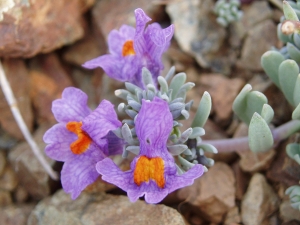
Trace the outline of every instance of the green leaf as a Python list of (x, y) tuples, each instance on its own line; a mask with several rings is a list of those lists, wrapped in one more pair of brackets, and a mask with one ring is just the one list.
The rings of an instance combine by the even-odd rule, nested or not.
[(271, 122), (274, 116), (274, 111), (270, 105), (266, 104), (264, 104), (262, 108), (261, 115), (261, 116), (266, 122), (268, 124)]
[(298, 17), (297, 16), (297, 15), (294, 10), (287, 1), (283, 1), (283, 9), (284, 15), (287, 20), (290, 20), (299, 21)]
[(209, 93), (205, 91), (200, 101), (196, 114), (192, 123), (191, 127), (203, 127), (207, 120), (209, 116), (211, 109), (212, 104), (211, 99), (211, 97)]
[(279, 81), (281, 89), (286, 98), (289, 102), (290, 104), (295, 106), (294, 101), (294, 93), (295, 85), (299, 72), (299, 68), (297, 63), (293, 60), (292, 60), (289, 59), (284, 61), (280, 64), (278, 73), (279, 75)]
[(295, 85), (294, 92), (294, 97), (293, 99), (294, 105), (298, 105), (300, 102), (300, 74), (298, 74)]
[(142, 70), (142, 79), (145, 86), (150, 85), (148, 84), (154, 85), (153, 82), (152, 75), (150, 71), (145, 67), (143, 67)]
[(265, 152), (269, 150), (273, 146), (274, 142), (271, 130), (266, 122), (258, 113), (254, 113), (249, 126), (249, 136), (248, 134), (249, 140), (249, 146), (252, 152)]
[(300, 102), (294, 110), (292, 114), (292, 119), (295, 120), (300, 120)]
[(300, 145), (297, 143), (291, 143), (286, 146), (286, 151), (288, 156), (293, 159), (299, 164), (300, 164)]
[(252, 86), (250, 84), (246, 84), (237, 96), (234, 101), (233, 104), (232, 108), (234, 112), (240, 119), (248, 124), (250, 124), (249, 123), (245, 121), (249, 121), (245, 112), (247, 110), (247, 106), (246, 97), (248, 93), (252, 90)]
[(209, 144), (200, 144), (196, 147), (203, 149), (204, 151), (216, 154), (218, 153), (218, 151), (213, 145)]
[(177, 94), (179, 90), (185, 82), (186, 80), (186, 74), (184, 73), (179, 73), (175, 75), (171, 81), (169, 88), (170, 89), (172, 89), (172, 99), (174, 99)]
[[(264, 105), (267, 104), (268, 100), (264, 94), (258, 91), (253, 91), (247, 94), (247, 100), (246, 98), (247, 104), (247, 112), (246, 110), (247, 119), (250, 121), (252, 117), (255, 112), (260, 113), (261, 113)], [(249, 122), (248, 123), (249, 125)]]
[(298, 64), (300, 61), (300, 51), (297, 47), (290, 43), (287, 43), (287, 49), (289, 54), (291, 58), (292, 59), (296, 61)]
[(168, 84), (165, 78), (161, 76), (158, 76), (158, 79), (157, 79), (160, 86), (160, 90), (162, 94), (165, 93), (169, 92), (168, 91)]
[(268, 51), (262, 55), (261, 60), (261, 64), (266, 73), (269, 77), (275, 84), (276, 86), (280, 88), (278, 71), (279, 69), (280, 64), (285, 60), (283, 55), (280, 54), (282, 53), (275, 51)]

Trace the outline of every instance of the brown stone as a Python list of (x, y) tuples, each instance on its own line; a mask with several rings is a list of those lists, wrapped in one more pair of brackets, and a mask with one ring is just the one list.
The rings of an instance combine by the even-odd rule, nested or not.
[(0, 57), (31, 57), (39, 53), (46, 53), (67, 44), (70, 44), (79, 39), (84, 35), (83, 22), (82, 14), (94, 3), (94, 0), (88, 0), (60, 1), (54, 4), (40, 0), (34, 1), (18, 1), (13, 8), (4, 13), (4, 19), (0, 23)]
[(0, 206), (4, 206), (8, 205), (12, 203), (12, 200), (11, 195), (9, 191), (3, 190), (0, 189)]
[(139, 200), (133, 204), (124, 196), (119, 196), (107, 195), (103, 193), (99, 193), (94, 195), (90, 195), (86, 193), (82, 193), (76, 200), (71, 200), (68, 194), (65, 193), (61, 190), (51, 197), (49, 197), (41, 201), (32, 212), (28, 220), (28, 225), (40, 225), (44, 224), (51, 225), (63, 225), (68, 224), (77, 225), (88, 225), (104, 224), (125, 225), (139, 224), (148, 225), (156, 224), (165, 225), (186, 225), (181, 215), (175, 210), (163, 205), (151, 205)]
[[(30, 98), (29, 95), (30, 85), (29, 87), (28, 72), (25, 63), (19, 59), (4, 59), (2, 62), (5, 73), (8, 80), (12, 89), (14, 95), (19, 109), (24, 120), (29, 130), (32, 130), (33, 124), (33, 116)], [(0, 122), (2, 127), (6, 131), (12, 136), (18, 139), (22, 139), (24, 138), (13, 116), (10, 108), (6, 100), (2, 91), (0, 91), (0, 109), (1, 113)]]
[(239, 224), (241, 223), (241, 219), (238, 207), (234, 206), (236, 207), (231, 208), (228, 212), (225, 218), (224, 225), (230, 225)]
[(251, 180), (246, 193), (242, 201), (241, 211), (242, 219), (243, 224), (248, 225), (255, 225), (260, 224), (270, 215), (278, 209), (279, 200), (272, 188), (267, 182), (265, 178), (262, 174), (257, 173), (253, 175)]
[(300, 214), (298, 209), (292, 208), (290, 200), (284, 200), (280, 205), (280, 217), (284, 223), (289, 222), (295, 220), (297, 220), (300, 224)]
[(2, 151), (0, 151), (0, 176), (2, 176), (2, 174), (3, 174), (6, 163), (6, 157), (4, 152)]
[(15, 201), (18, 203), (22, 203), (26, 201), (28, 199), (29, 195), (25, 188), (22, 186), (18, 186), (15, 191), (13, 196), (14, 196)]
[(225, 163), (217, 162), (214, 166), (209, 169), (204, 175), (195, 181), (193, 185), (184, 188), (179, 190), (178, 194), (179, 198), (188, 202), (199, 210), (205, 219), (212, 222), (220, 223), (225, 215), (229, 210), (231, 208), (235, 206), (235, 180), (233, 172), (229, 166)]
[[(260, 59), (263, 53), (267, 51), (276, 44), (277, 40), (276, 33), (276, 27), (272, 20), (270, 19), (265, 21), (258, 24), (250, 30), (248, 35), (244, 43), (241, 55), (241, 59), (236, 63), (239, 67), (257, 71), (258, 70), (262, 70)], [(256, 47), (254, 49), (252, 44), (255, 43)]]
[(27, 219), (34, 206), (33, 204), (23, 204), (19, 205), (11, 205), (4, 207), (0, 208), (0, 218), (1, 224), (6, 225), (26, 225), (27, 223)]
[(15, 172), (10, 165), (6, 165), (6, 166), (3, 173), (0, 177), (0, 189), (9, 191), (13, 191), (17, 186), (18, 184), (18, 180)]
[[(9, 154), (9, 158), (10, 162), (14, 165), (14, 168), (19, 168), (16, 172), (19, 179), (20, 184), (24, 187), (31, 197), (35, 199), (40, 199), (49, 195), (53, 186), (53, 182), (33, 153), (29, 146), (26, 142), (24, 142), (19, 144), (12, 149)], [(53, 166), (55, 162), (49, 158), (45, 156), (44, 149), (46, 145), (42, 138), (45, 132), (49, 128), (46, 126), (40, 128), (34, 133), (33, 137), (37, 144), (41, 153), (43, 154), (49, 164)]]
[(239, 162), (235, 162), (232, 166), (233, 171), (235, 176), (236, 182), (236, 194), (235, 192), (236, 199), (241, 200), (242, 200), (243, 197), (245, 193), (250, 180), (251, 176), (243, 171), (240, 166), (240, 164)]
[(35, 58), (30, 61), (30, 88), (30, 95), (35, 109), (38, 117), (38, 121), (40, 124), (44, 122), (55, 122), (55, 120), (51, 110), (52, 105), (52, 101), (58, 98), (61, 98), (61, 94), (65, 87), (74, 85), (65, 69), (60, 62), (57, 55), (53, 53), (45, 55), (41, 56)]
[(241, 89), (245, 83), (243, 79), (237, 78), (230, 79), (220, 74), (204, 74), (200, 76), (199, 82), (203, 87), (209, 92), (212, 98), (212, 106), (214, 111), (216, 115), (216, 121), (220, 122), (227, 123), (230, 118), (232, 114), (232, 105), (234, 100)]

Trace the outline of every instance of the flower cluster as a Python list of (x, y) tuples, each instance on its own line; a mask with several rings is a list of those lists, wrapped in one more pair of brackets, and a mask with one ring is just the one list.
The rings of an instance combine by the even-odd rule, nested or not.
[[(120, 105), (118, 110), (124, 110), (133, 119), (120, 122), (112, 104), (104, 99), (93, 112), (87, 105), (87, 95), (77, 88), (66, 88), (62, 94), (62, 98), (53, 102), (52, 111), (58, 123), (48, 130), (43, 137), (47, 145), (45, 151), (50, 158), (64, 162), (61, 174), (61, 180), (63, 188), (75, 200), (84, 189), (102, 174), (102, 179), (115, 185), (127, 192), (129, 199), (133, 202), (143, 195), (148, 203), (158, 203), (169, 193), (175, 190), (192, 184), (194, 180), (202, 175), (206, 168), (197, 162), (206, 162), (200, 142), (200, 136), (204, 134), (203, 128), (199, 127), (191, 128), (181, 134), (179, 130), (181, 124), (176, 120), (187, 119), (189, 115), (188, 111), (191, 107), (191, 103), (184, 103), (186, 91), (194, 85), (189, 83), (184, 84), (184, 77), (180, 74), (171, 80), (170, 90), (167, 86), (167, 80), (173, 76), (172, 71), (164, 78), (158, 76), (163, 66), (161, 60), (162, 55), (169, 45), (173, 34), (173, 24), (163, 30), (159, 24), (153, 23), (146, 26), (150, 19), (141, 9), (137, 9), (135, 13), (136, 19), (136, 29), (123, 24), (119, 31), (114, 30), (109, 35), (108, 40), (110, 53), (87, 62), (83, 66), (87, 68), (102, 67), (109, 77), (125, 82), (126, 87), (132, 91), (120, 90), (116, 91), (117, 95), (127, 100), (130, 106)], [(128, 150), (136, 154), (128, 171), (121, 171), (109, 156), (128, 153)], [(209, 149), (208, 145), (203, 149)]]

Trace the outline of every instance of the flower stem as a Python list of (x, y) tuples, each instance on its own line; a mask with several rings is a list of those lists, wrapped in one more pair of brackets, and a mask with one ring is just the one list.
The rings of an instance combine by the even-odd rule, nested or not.
[(34, 154), (35, 155), (42, 166), (52, 179), (56, 180), (58, 179), (58, 175), (57, 174), (51, 167), (48, 163), (45, 158), (41, 153), (38, 146), (37, 145), (28, 129), (28, 128), (23, 118), (17, 105), (17, 102), (15, 98), (2, 66), (1, 61), (0, 62), (0, 85), (3, 91), (5, 97), (9, 105), (13, 115), (20, 129), (26, 140), (30, 146)]
[[(206, 140), (202, 141), (202, 143), (211, 144), (215, 147), (217, 148), (218, 152), (231, 152), (240, 151), (238, 152), (249, 150), (248, 139), (248, 137), (241, 137), (237, 138), (226, 139), (214, 140)], [(274, 143), (273, 147), (275, 147), (283, 140), (287, 138), (291, 135), (300, 130), (300, 120), (292, 120), (272, 130), (273, 135)]]

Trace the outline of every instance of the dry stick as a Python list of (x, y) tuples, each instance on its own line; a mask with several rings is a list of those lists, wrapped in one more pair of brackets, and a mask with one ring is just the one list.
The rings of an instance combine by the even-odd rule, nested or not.
[[(248, 137), (240, 137), (238, 138), (223, 139), (215, 140), (207, 140), (200, 142), (203, 143), (212, 144), (213, 146), (217, 148), (218, 152), (232, 152), (237, 151), (239, 152), (249, 150)], [(283, 140), (287, 138), (291, 135), (300, 130), (300, 120), (292, 120), (272, 130), (273, 137), (274, 141), (274, 143), (273, 147), (275, 147)]]
[(44, 157), (41, 153), (36, 143), (33, 139), (31, 134), (28, 129), (24, 121), (19, 109), (17, 105), (17, 103), (12, 91), (9, 83), (7, 79), (1, 63), (1, 60), (0, 63), (0, 85), (2, 89), (6, 99), (9, 105), (13, 115), (20, 129), (26, 140), (30, 146), (33, 152), (45, 170), (49, 175), (52, 179), (56, 180), (59, 178), (58, 177), (57, 173), (53, 170)]

